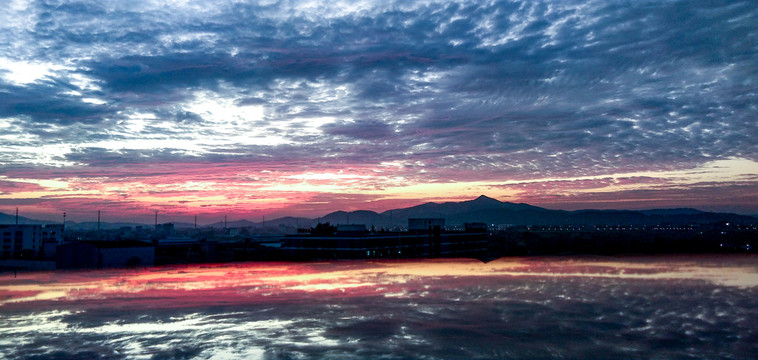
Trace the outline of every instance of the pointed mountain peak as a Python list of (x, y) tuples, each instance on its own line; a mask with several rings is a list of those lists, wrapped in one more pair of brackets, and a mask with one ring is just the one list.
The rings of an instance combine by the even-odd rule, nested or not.
[(501, 202), (497, 200), (484, 195), (481, 195), (474, 200), (476, 202), (486, 202), (491, 203), (495, 202), (499, 203)]
[(459, 204), (468, 204), (472, 206), (481, 207), (494, 207), (499, 208), (507, 204), (498, 200), (484, 195), (480, 195), (480, 196), (473, 200), (465, 201)]
[(481, 195), (474, 200), (466, 201), (460, 204), (468, 204), (477, 208), (494, 208), (499, 209), (516, 211), (525, 210), (544, 210), (541, 208), (530, 205), (522, 203), (503, 202), (485, 195)]

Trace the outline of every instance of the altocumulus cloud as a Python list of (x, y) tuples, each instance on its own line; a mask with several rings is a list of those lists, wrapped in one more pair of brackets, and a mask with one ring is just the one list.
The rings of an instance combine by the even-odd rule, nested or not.
[(758, 5), (752, 1), (497, 1), (279, 2), (17, 1), (0, 9), (0, 174), (12, 178), (15, 171), (33, 165), (42, 178), (62, 167), (95, 167), (107, 176), (112, 168), (131, 163), (236, 163), (259, 169), (272, 165), (315, 171), (348, 166), (382, 169), (410, 181), (502, 181), (506, 179), (561, 178), (693, 168), (715, 160), (736, 159), (758, 161), (757, 97), (758, 61)]

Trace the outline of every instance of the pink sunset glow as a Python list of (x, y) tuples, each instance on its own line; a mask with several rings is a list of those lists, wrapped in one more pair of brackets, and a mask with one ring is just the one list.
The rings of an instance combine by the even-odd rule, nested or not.
[[(758, 287), (758, 277), (749, 266), (756, 258), (690, 256), (677, 258), (664, 265), (651, 258), (642, 257), (625, 261), (596, 259), (583, 260), (554, 258), (544, 259), (502, 259), (486, 264), (476, 260), (456, 259), (438, 260), (320, 263), (264, 263), (214, 264), (183, 266), (168, 266), (145, 269), (36, 273), (23, 273), (15, 277), (9, 273), (0, 277), (0, 309), (18, 309), (52, 301), (59, 307), (63, 306), (79, 310), (92, 309), (116, 301), (121, 309), (151, 309), (267, 303), (274, 301), (299, 302), (317, 298), (384, 297), (426, 297), (443, 290), (435, 285), (442, 278), (447, 285), (457, 281), (463, 286), (471, 286), (471, 278), (477, 278), (480, 284), (490, 283), (494, 286), (504, 278), (535, 278), (566, 277), (645, 280), (695, 280), (711, 282), (722, 286), (743, 287)], [(425, 283), (428, 294), (412, 291)]]

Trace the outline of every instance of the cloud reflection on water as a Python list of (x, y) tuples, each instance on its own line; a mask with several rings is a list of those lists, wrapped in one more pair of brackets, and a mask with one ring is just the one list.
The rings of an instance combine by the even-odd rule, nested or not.
[(758, 264), (755, 257), (728, 256), (614, 258), (525, 258), (501, 259), (487, 264), (465, 259), (409, 261), (304, 263), (255, 263), (162, 267), (145, 269), (38, 273), (0, 276), (0, 293), (5, 301), (0, 308), (0, 353), (10, 358), (133, 358), (156, 359), (181, 358), (480, 358), (648, 358), (653, 356), (685, 358), (748, 358), (758, 350), (756, 295), (758, 291)]

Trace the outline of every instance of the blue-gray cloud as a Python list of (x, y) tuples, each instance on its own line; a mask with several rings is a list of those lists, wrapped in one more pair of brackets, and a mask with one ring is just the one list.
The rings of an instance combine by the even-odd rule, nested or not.
[[(735, 156), (758, 161), (757, 99), (758, 59), (758, 5), (750, 1), (611, 1), (384, 2), (363, 4), (363, 11), (351, 11), (326, 3), (312, 9), (299, 2), (190, 4), (187, 8), (156, 5), (151, 2), (35, 1), (6, 11), (0, 56), (10, 61), (57, 65), (45, 76), (26, 83), (13, 82), (13, 67), (0, 70), (0, 118), (12, 119), (16, 135), (32, 134), (31, 143), (47, 138), (63, 144), (151, 137), (158, 132), (175, 131), (174, 136), (191, 142), (228, 138), (209, 114), (189, 107), (208, 92), (231, 101), (228, 107), (261, 107), (262, 117), (245, 125), (241, 119), (233, 126), (254, 130), (259, 137), (279, 136), (287, 146), (237, 143), (205, 144), (189, 157), (183, 151), (132, 149), (104, 157), (98, 151), (88, 157), (85, 149), (106, 149), (84, 145), (66, 156), (81, 162), (128, 161), (127, 152), (157, 153), (180, 160), (235, 154), (251, 160), (261, 153), (287, 163), (302, 155), (338, 163), (402, 161), (427, 164), (423, 177), (471, 179), (472, 169), (482, 178), (576, 175), (648, 169), (672, 169)], [(144, 126), (124, 126), (132, 118), (141, 118)], [(0, 154), (2, 164), (15, 165), (10, 155)], [(10, 18), (29, 19), (29, 24), (14, 21)], [(179, 124), (170, 131), (165, 124)]]

